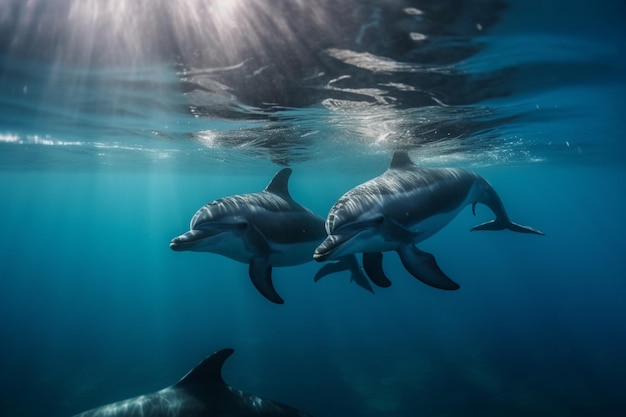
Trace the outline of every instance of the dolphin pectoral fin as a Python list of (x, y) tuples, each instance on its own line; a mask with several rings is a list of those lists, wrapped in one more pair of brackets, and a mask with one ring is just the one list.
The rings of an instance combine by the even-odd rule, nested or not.
[(439, 268), (433, 255), (429, 253), (420, 250), (412, 244), (408, 244), (401, 247), (398, 251), (402, 263), (409, 273), (419, 280), (426, 284), (435, 288), (446, 290), (455, 290), (460, 287), (457, 283), (453, 281)]
[(346, 270), (345, 266), (340, 262), (331, 262), (333, 263), (328, 263), (322, 266), (314, 276), (314, 282), (318, 281), (322, 278), (326, 276), (334, 273), (341, 272)]
[(375, 293), (367, 278), (367, 276), (359, 269), (355, 271), (352, 271), (351, 276), (351, 281), (355, 282), (358, 286), (372, 293), (373, 294)]
[(284, 300), (280, 297), (274, 288), (271, 275), (272, 267), (265, 258), (253, 258), (249, 267), (249, 274), (253, 284), (262, 295), (270, 301), (279, 304), (283, 304)]
[(353, 281), (359, 286), (372, 293), (374, 293), (374, 291), (368, 280), (366, 276), (359, 265), (356, 257), (353, 253), (349, 255), (346, 255), (339, 258), (339, 262), (343, 265), (345, 269), (351, 271), (351, 281)]
[(341, 258), (339, 262), (346, 264), (347, 268), (351, 271), (351, 281), (354, 281), (357, 285), (366, 290), (374, 294), (374, 291), (367, 277), (363, 272), (359, 265), (355, 255), (347, 255)]
[(351, 272), (351, 281), (353, 281), (359, 286), (370, 292), (375, 293), (367, 278), (362, 272), (354, 255), (347, 255), (342, 257), (336, 262), (326, 264), (317, 272), (314, 278), (315, 282), (328, 275), (336, 272), (349, 271)]
[(528, 226), (524, 226), (510, 221), (504, 221), (497, 219), (477, 225), (471, 228), (470, 231), (497, 230), (501, 230), (508, 229), (515, 232), (543, 235), (545, 234), (541, 231)]
[(363, 253), (362, 260), (363, 258), (363, 265), (365, 272), (375, 285), (385, 288), (391, 286), (391, 282), (386, 276), (382, 267), (383, 255), (381, 252), (377, 252), (373, 253)]

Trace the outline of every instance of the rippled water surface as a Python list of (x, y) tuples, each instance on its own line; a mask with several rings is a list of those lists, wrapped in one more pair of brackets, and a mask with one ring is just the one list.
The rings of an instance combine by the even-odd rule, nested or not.
[[(621, 130), (626, 106), (624, 8), (617, 2), (506, 1), (310, 0), (142, 0), (138, 1), (0, 0), (0, 232), (0, 370), (0, 406), (5, 416), (68, 416), (96, 406), (159, 389), (177, 381), (197, 362), (215, 350), (233, 346), (237, 350), (224, 369), (224, 379), (234, 387), (296, 406), (316, 416), (328, 416), (623, 415), (626, 337), (623, 268), (625, 148)], [(394, 285), (370, 293), (351, 283), (347, 272), (313, 282), (318, 263), (273, 269), (274, 283), (286, 303), (275, 306), (258, 294), (248, 278), (248, 266), (214, 254), (171, 251), (167, 245), (173, 237), (185, 232), (195, 211), (207, 202), (229, 195), (261, 191), (280, 168), (291, 167), (290, 191), (295, 200), (323, 217), (343, 192), (384, 172), (394, 150), (407, 150), (418, 165), (464, 167), (485, 176), (499, 193), (512, 219), (542, 229), (545, 237), (504, 232), (468, 232), (471, 227), (492, 218), (487, 208), (465, 209), (454, 221), (419, 247), (435, 255), (440, 266), (462, 286), (457, 292), (431, 289), (410, 276), (394, 254), (385, 257), (385, 268)]]

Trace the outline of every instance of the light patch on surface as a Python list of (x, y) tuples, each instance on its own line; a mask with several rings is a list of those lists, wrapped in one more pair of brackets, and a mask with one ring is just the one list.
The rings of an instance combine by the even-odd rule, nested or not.
[(424, 14), (422, 13), (424, 12), (416, 8), (410, 7), (408, 7), (404, 9), (404, 12), (409, 15), (416, 16)]
[(0, 134), (0, 142), (5, 143), (18, 143), (20, 140), (19, 136), (14, 134)]
[(428, 39), (428, 36), (424, 34), (416, 32), (411, 32), (409, 35), (410, 39), (414, 41), (420, 41)]
[(56, 146), (82, 146), (85, 144), (80, 141), (68, 141), (55, 139), (49, 136), (30, 135), (23, 137), (13, 134), (0, 134), (0, 143), (13, 143), (23, 145), (33, 145)]
[(208, 148), (212, 148), (216, 146), (217, 142), (217, 137), (216, 133), (212, 131), (207, 130), (205, 131), (198, 132), (196, 136), (199, 142), (203, 145)]
[(357, 52), (344, 49), (330, 48), (326, 51), (329, 56), (349, 65), (374, 72), (415, 72), (423, 70), (420, 66), (414, 64), (404, 63), (388, 58), (365, 52)]

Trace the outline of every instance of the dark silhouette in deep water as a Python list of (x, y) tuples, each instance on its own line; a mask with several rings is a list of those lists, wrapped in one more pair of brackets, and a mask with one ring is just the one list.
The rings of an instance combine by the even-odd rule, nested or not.
[(244, 417), (248, 416), (275, 417), (313, 417), (306, 413), (284, 404), (239, 391), (227, 385), (222, 378), (222, 367), (227, 358), (233, 353), (233, 349), (228, 348), (216, 352), (200, 363), (175, 384), (156, 392), (99, 407), (79, 414), (74, 417), (129, 417), (133, 416), (152, 417)]
[(496, 216), (494, 220), (475, 226), (470, 230), (500, 230), (507, 229), (517, 232), (543, 235), (541, 231), (512, 222), (495, 190), (483, 177), (465, 170), (450, 168), (428, 168), (416, 166), (410, 159), (407, 152), (399, 151), (394, 154), (388, 170), (381, 175), (354, 188), (343, 195), (331, 208), (326, 221), (327, 238), (315, 249), (314, 258), (320, 262), (351, 254), (362, 253), (365, 270), (368, 275), (383, 282), (388, 281), (382, 269), (382, 252), (396, 251), (408, 272), (421, 281), (436, 288), (448, 290), (458, 289), (459, 285), (453, 281), (439, 268), (433, 255), (420, 250), (414, 245), (433, 235), (451, 221), (466, 205), (471, 204), (474, 215), (477, 202), (488, 206)]
[[(288, 188), (288, 180), (292, 172), (291, 168), (284, 168), (277, 173), (262, 192), (257, 193), (234, 195), (216, 200), (197, 210), (190, 223), (190, 231), (172, 239), (169, 247), (176, 251), (195, 251), (216, 253), (237, 261), (249, 264), (249, 274), (253, 283), (260, 293), (272, 302), (280, 304), (284, 302), (274, 288), (271, 274), (273, 266), (292, 266), (312, 261), (312, 254), (316, 246), (325, 239), (324, 219), (301, 205), (291, 198)], [(350, 270), (354, 281), (365, 289), (372, 290), (368, 280), (360, 269), (354, 255), (339, 258), (337, 263), (321, 268), (317, 277), (335, 272)]]

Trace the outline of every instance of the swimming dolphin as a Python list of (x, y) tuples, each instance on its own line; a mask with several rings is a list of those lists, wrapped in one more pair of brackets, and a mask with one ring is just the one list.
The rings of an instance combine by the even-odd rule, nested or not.
[(458, 289), (459, 285), (442, 272), (432, 254), (421, 251), (414, 245), (433, 235), (451, 221), (465, 205), (472, 204), (473, 214), (477, 203), (487, 205), (496, 216), (494, 220), (475, 226), (471, 230), (498, 230), (507, 229), (517, 232), (537, 234), (544, 234), (541, 231), (514, 223), (510, 220), (497, 193), (487, 181), (477, 174), (460, 169), (417, 167), (405, 151), (395, 152), (388, 170), (381, 175), (354, 188), (343, 195), (331, 208), (326, 221), (327, 238), (315, 249), (314, 259), (321, 262), (350, 254), (363, 253), (364, 270), (368, 275), (386, 279), (382, 270), (382, 252), (396, 251), (399, 255), (403, 265), (414, 277), (435, 288), (450, 290)]
[(264, 417), (312, 417), (306, 413), (284, 404), (239, 391), (227, 385), (222, 378), (222, 367), (225, 361), (235, 350), (228, 348), (216, 352), (204, 360), (175, 384), (156, 392), (102, 406), (76, 415), (73, 417), (132, 417), (136, 416), (149, 417), (229, 417), (234, 416), (247, 417), (257, 416)]
[[(262, 192), (230, 196), (216, 200), (200, 208), (191, 219), (189, 231), (171, 240), (170, 248), (176, 251), (198, 251), (216, 253), (240, 262), (249, 264), (249, 276), (259, 292), (272, 302), (280, 304), (285, 303), (274, 288), (271, 275), (272, 267), (290, 266), (302, 264), (313, 260), (311, 255), (315, 247), (326, 238), (324, 219), (297, 203), (290, 195), (288, 188), (288, 180), (292, 172), (291, 168), (284, 168), (277, 173)], [(354, 281), (359, 285), (369, 290), (373, 291), (366, 277), (360, 269), (357, 262), (348, 254), (330, 267), (326, 266), (319, 270), (317, 277), (344, 270), (350, 270)]]

